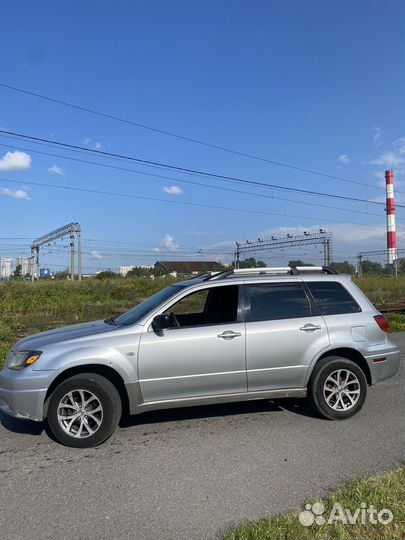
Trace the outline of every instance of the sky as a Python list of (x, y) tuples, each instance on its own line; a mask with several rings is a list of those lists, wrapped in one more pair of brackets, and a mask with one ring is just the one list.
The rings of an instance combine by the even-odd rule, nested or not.
[[(150, 161), (283, 186), (381, 202), (385, 201), (384, 169), (394, 169), (398, 204), (404, 204), (404, 164), (405, 142), (404, 113), (404, 4), (401, 0), (283, 1), (169, 0), (37, 2), (15, 0), (2, 5), (1, 59), (0, 83), (23, 89), (175, 134), (263, 158), (257, 160), (57, 104), (0, 86), (0, 129)], [(92, 272), (121, 265), (152, 264), (158, 259), (179, 260), (190, 258), (229, 261), (236, 242), (326, 229), (333, 234), (333, 260), (355, 259), (357, 252), (385, 249), (386, 239), (384, 206), (284, 191), (182, 173), (21, 140), (0, 133), (0, 256), (28, 255), (31, 240), (68, 223), (79, 222), (82, 226), (85, 271)], [(320, 263), (321, 249), (300, 247), (273, 254), (257, 253), (257, 257), (278, 265), (297, 258)], [(43, 250), (43, 265), (60, 271), (69, 264), (67, 239)], [(398, 247), (404, 247), (404, 210), (397, 208)], [(279, 166), (270, 160), (351, 180), (344, 181)], [(80, 191), (71, 188), (105, 191), (109, 194)]]

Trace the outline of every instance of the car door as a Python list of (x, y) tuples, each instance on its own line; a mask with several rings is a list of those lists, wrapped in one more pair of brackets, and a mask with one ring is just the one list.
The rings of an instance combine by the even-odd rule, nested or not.
[(311, 363), (315, 356), (330, 344), (326, 325), (300, 281), (284, 281), (282, 282), (252, 283), (246, 285), (246, 347), (248, 391), (300, 388), (304, 386), (306, 374)]
[(213, 395), (247, 392), (245, 352), (245, 325), (241, 319), (239, 305), (239, 285), (216, 285), (212, 284), (190, 293), (185, 293), (182, 298), (158, 313), (166, 313), (173, 317), (173, 327), (155, 333), (150, 320), (146, 325), (141, 337), (138, 360), (139, 381), (144, 402), (190, 398)]

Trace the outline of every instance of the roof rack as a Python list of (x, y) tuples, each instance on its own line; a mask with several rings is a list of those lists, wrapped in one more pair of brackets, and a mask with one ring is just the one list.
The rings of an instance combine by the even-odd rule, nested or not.
[(206, 274), (202, 276), (205, 281), (210, 280), (222, 280), (234, 275), (236, 276), (241, 275), (276, 275), (280, 274), (299, 275), (303, 273), (324, 273), (330, 275), (335, 275), (339, 273), (328, 266), (288, 266), (284, 267), (261, 267), (255, 268), (229, 269), (224, 271), (212, 273), (208, 275)]

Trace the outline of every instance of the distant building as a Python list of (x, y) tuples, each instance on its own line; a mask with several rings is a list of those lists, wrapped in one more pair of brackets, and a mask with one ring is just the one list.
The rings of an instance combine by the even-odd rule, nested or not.
[(221, 271), (226, 268), (220, 263), (215, 261), (157, 261), (154, 266), (155, 270), (162, 273), (194, 275), (212, 271), (212, 272)]
[(119, 266), (118, 271), (119, 275), (125, 277), (128, 272), (132, 270), (136, 266)]
[(13, 258), (7, 257), (0, 257), (0, 278), (9, 278), (13, 273)]
[(33, 259), (30, 257), (18, 257), (16, 260), (16, 266), (20, 265), (21, 267), (21, 274), (24, 278), (27, 275), (32, 275), (34, 265), (33, 264)]

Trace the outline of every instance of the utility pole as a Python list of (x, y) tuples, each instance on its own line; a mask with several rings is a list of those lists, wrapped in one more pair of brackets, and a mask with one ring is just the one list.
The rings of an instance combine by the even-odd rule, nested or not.
[(34, 266), (35, 262), (34, 259), (34, 255), (32, 255), (29, 260), (30, 260), (29, 268), (30, 270), (31, 277), (32, 283), (34, 280)]
[(75, 236), (75, 227), (73, 223), (71, 226), (70, 233), (70, 237), (71, 257), (71, 278), (72, 282), (74, 280), (75, 272), (75, 244), (74, 240)]
[(360, 253), (357, 257), (357, 271), (358, 277), (362, 277), (362, 256)]
[(40, 277), (40, 260), (39, 249), (37, 246), (36, 250), (36, 254), (37, 272), (37, 278), (39, 281)]
[(78, 252), (78, 278), (80, 282), (82, 278), (82, 257), (81, 238), (81, 228), (80, 224), (78, 224), (76, 230), (77, 234)]
[(237, 241), (236, 244), (236, 248), (234, 254), (234, 264), (235, 268), (239, 268), (240, 260), (240, 245)]

